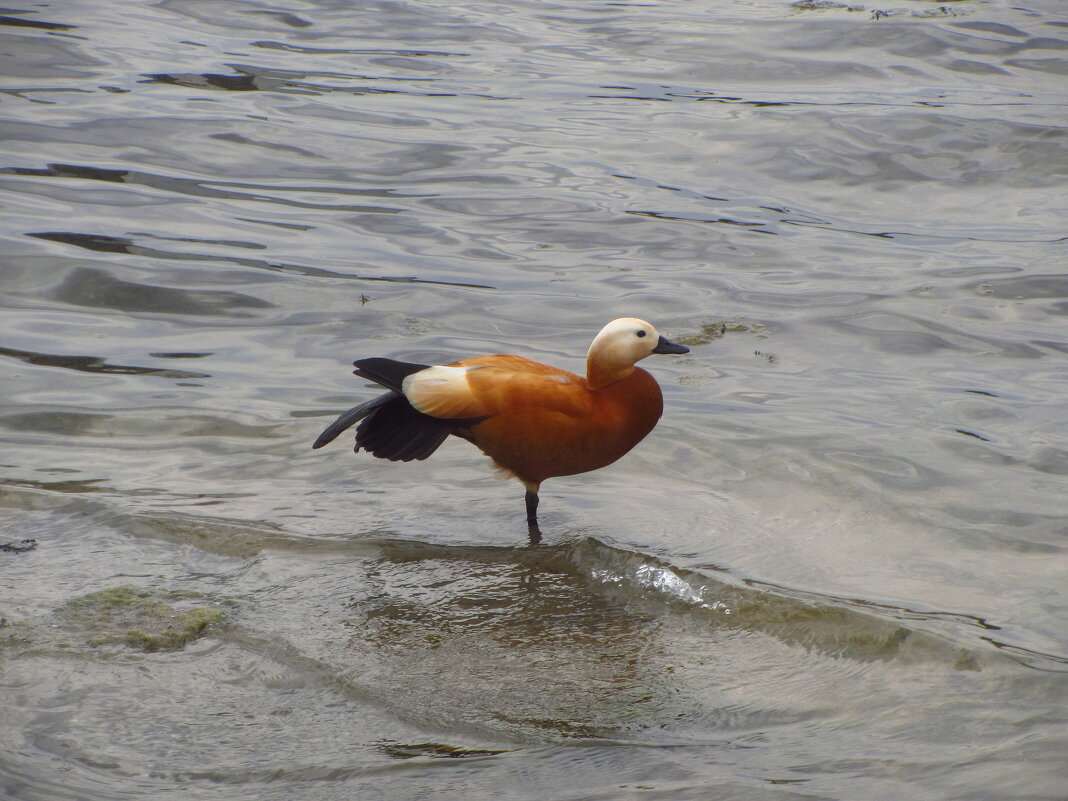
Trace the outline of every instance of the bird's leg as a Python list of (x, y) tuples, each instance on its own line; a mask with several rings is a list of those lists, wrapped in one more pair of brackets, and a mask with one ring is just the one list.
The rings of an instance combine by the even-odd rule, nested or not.
[(525, 495), (525, 499), (527, 518), (527, 522), (537, 526), (537, 509), (539, 502), (539, 498), (537, 489), (530, 489), (528, 488)]
[(532, 545), (538, 544), (541, 538), (541, 534), (537, 518), (537, 509), (539, 501), (538, 491), (539, 485), (531, 484), (527, 484), (527, 489), (525, 495), (525, 501), (528, 527), (528, 531)]

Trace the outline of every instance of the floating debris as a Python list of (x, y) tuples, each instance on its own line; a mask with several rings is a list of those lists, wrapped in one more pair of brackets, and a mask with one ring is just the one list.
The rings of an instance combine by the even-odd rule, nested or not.
[(31, 551), (37, 548), (38, 544), (35, 539), (29, 538), (10, 542), (0, 545), (0, 551), (15, 553), (22, 553)]

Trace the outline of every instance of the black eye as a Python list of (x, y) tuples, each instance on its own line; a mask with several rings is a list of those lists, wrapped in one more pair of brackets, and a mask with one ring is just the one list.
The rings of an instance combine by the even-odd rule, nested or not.
[(638, 330), (637, 332), (637, 336), (640, 337), (645, 337), (648, 333), (644, 330)]

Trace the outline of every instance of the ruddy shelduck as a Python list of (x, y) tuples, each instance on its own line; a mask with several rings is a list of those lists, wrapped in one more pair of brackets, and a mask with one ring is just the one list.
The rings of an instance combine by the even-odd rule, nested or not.
[(532, 535), (537, 532), (538, 491), (547, 478), (583, 473), (609, 465), (627, 453), (651, 431), (663, 412), (661, 388), (650, 374), (634, 365), (651, 354), (684, 354), (690, 349), (667, 340), (650, 324), (637, 318), (621, 318), (608, 323), (595, 337), (588, 351), (586, 377), (514, 355), (493, 355), (468, 358), (441, 367), (410, 363), (372, 357), (354, 362), (355, 374), (383, 386), (390, 391), (345, 412), (319, 435), (312, 448), (323, 447), (358, 421), (354, 448), (391, 461), (425, 460), (452, 434), (469, 441), (491, 458), (498, 467), (519, 479), (526, 486), (526, 513)]

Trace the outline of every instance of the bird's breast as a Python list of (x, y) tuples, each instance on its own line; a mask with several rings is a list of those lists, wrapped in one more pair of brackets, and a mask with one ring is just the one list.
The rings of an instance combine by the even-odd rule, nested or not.
[(547, 478), (591, 471), (612, 463), (628, 452), (652, 430), (662, 413), (662, 394), (656, 381), (645, 370), (635, 369), (629, 376), (595, 392), (580, 379), (556, 386), (572, 394), (571, 402), (565, 403), (556, 398), (553, 404), (518, 403), (460, 433), (486, 453), (501, 467), (528, 482), (539, 483)]

